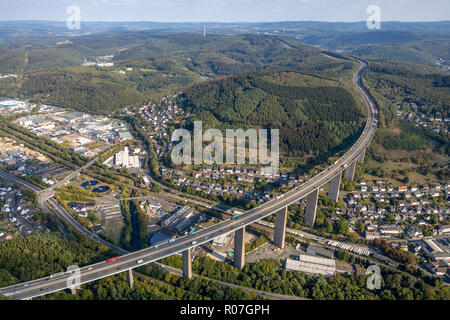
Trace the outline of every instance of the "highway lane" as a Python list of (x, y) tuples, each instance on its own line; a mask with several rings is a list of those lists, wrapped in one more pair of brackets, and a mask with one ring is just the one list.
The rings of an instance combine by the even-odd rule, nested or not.
[[(154, 246), (150, 248), (141, 251), (130, 253), (121, 257), (116, 261), (108, 263), (102, 262), (92, 265), (84, 267), (80, 269), (81, 276), (80, 281), (81, 284), (104, 278), (105, 274), (112, 275), (120, 273), (136, 267), (168, 257), (181, 252), (192, 246), (192, 237), (186, 236), (178, 239), (176, 243), (166, 243)], [(48, 277), (30, 282), (24, 283), (9, 287), (0, 289), (0, 294), (8, 296), (14, 299), (23, 299), (30, 298), (58, 291), (68, 287), (67, 282), (70, 276), (68, 273), (63, 276), (53, 279)], [(198, 243), (202, 243), (207, 242), (220, 235), (220, 232), (208, 229), (208, 235), (203, 237)], [(139, 263), (140, 259), (144, 262)]]
[[(87, 237), (104, 245), (122, 254), (128, 253), (129, 252), (104, 240), (96, 234), (91, 232), (85, 228), (53, 198), (50, 198), (45, 201), (40, 203), (42, 207), (45, 205), (48, 207), (58, 216), (76, 230)], [(43, 190), (38, 187), (1, 170), (0, 171), (0, 177), (12, 181), (17, 184), (23, 186), (32, 190), (36, 192), (40, 192)]]
[[(368, 65), (361, 61), (361, 67), (354, 78), (354, 82), (361, 93), (368, 109), (368, 118), (363, 133), (355, 144), (340, 158), (339, 163), (331, 166), (298, 187), (283, 195), (278, 199), (273, 200), (242, 214), (236, 219), (224, 221), (190, 235), (179, 238), (171, 242), (162, 243), (143, 250), (123, 255), (117, 261), (109, 263), (105, 262), (86, 267), (81, 269), (81, 283), (85, 283), (116, 274), (138, 266), (144, 265), (181, 252), (204, 243), (208, 242), (224, 233), (229, 233), (256, 222), (289, 205), (298, 201), (328, 182), (357, 159), (360, 155), (370, 144), (376, 129), (376, 114), (375, 105), (367, 93), (361, 86), (361, 74)], [(22, 284), (0, 289), (0, 294), (12, 297), (16, 299), (23, 299), (35, 297), (68, 288), (67, 282), (68, 275), (59, 279), (44, 278), (33, 281), (32, 285)], [(77, 228), (81, 233), (87, 234)], [(137, 262), (143, 260), (142, 264)], [(50, 203), (54, 205), (51, 199)]]
[(0, 169), (0, 177), (1, 177), (7, 180), (10, 180), (16, 183), (17, 184), (22, 185), (32, 190), (37, 192), (41, 191), (41, 189), (34, 185), (24, 180), (18, 178), (11, 174), (7, 173)]
[(39, 200), (42, 203), (48, 200), (52, 197), (54, 196), (54, 189), (55, 189), (62, 186), (66, 183), (73, 177), (78, 174), (83, 170), (88, 168), (98, 160), (98, 157), (93, 159), (81, 167), (76, 170), (72, 172), (61, 180), (56, 183), (48, 188), (44, 190), (41, 190), (38, 192)]
[(73, 228), (82, 234), (91, 239), (122, 254), (129, 253), (125, 250), (108, 242), (96, 234), (91, 232), (85, 228), (69, 213), (54, 199), (52, 198), (46, 201), (46, 203), (49, 207), (53, 209), (56, 214), (65, 221)]

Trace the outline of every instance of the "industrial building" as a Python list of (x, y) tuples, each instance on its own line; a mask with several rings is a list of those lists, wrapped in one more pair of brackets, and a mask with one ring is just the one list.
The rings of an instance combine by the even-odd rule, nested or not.
[(110, 201), (104, 201), (100, 203), (97, 204), (95, 208), (95, 212), (100, 215), (105, 222), (110, 221), (116, 220), (120, 220), (123, 218), (122, 215), (120, 202), (117, 200), (112, 200)]
[(213, 239), (213, 244), (219, 246), (224, 246), (226, 242), (226, 240), (230, 234), (231, 233), (225, 233), (227, 234), (223, 234), (218, 237)]
[(139, 162), (139, 157), (137, 156), (130, 156), (128, 147), (125, 147), (124, 150), (118, 152), (114, 157), (114, 165), (118, 167), (131, 168), (138, 168), (140, 167)]
[(160, 232), (156, 232), (158, 233), (153, 234), (149, 240), (149, 244), (152, 245), (154, 245), (163, 242), (168, 241), (168, 240), (173, 238), (173, 236)]
[(334, 250), (331, 250), (321, 247), (311, 244), (310, 244), (307, 249), (307, 253), (308, 253), (330, 259), (333, 259), (334, 255)]
[(162, 221), (161, 220), (161, 225), (166, 227), (170, 225), (174, 226), (181, 222), (183, 219), (188, 218), (194, 213), (194, 209), (188, 206), (182, 206), (184, 207), (179, 207), (174, 210), (171, 214)]
[(439, 234), (449, 234), (450, 232), (450, 225), (443, 225), (439, 226)]
[(336, 260), (301, 254), (299, 254), (298, 259), (286, 259), (286, 270), (290, 270), (303, 272), (313, 274), (318, 274), (322, 275), (326, 277), (330, 277), (334, 275), (337, 271), (336, 264)]
[(444, 238), (440, 239), (427, 239), (421, 240), (421, 241), (423, 245), (422, 247), (426, 253), (433, 257), (434, 259), (438, 260), (442, 260), (449, 264), (450, 260), (450, 238)]

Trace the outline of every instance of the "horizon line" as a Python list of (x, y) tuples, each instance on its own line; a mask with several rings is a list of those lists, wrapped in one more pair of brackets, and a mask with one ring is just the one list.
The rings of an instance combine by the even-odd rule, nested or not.
[[(309, 22), (332, 23), (365, 23), (367, 20), (341, 21), (313, 20), (290, 20), (250, 21), (185, 21), (166, 21), (144, 20), (131, 20), (118, 21), (96, 20), (81, 20), (81, 22), (90, 23), (156, 23), (165, 24), (169, 23), (178, 24), (184, 24), (188, 23), (195, 24), (197, 23), (202, 24), (210, 23), (225, 24), (231, 24), (236, 23), (247, 24), (270, 23), (277, 23), (300, 22)], [(396, 20), (381, 20), (381, 23), (387, 23), (391, 22), (402, 23), (435, 23), (450, 22), (450, 19), (446, 20), (429, 20), (425, 21), (415, 20), (406, 21)], [(19, 20), (13, 19), (15, 20), (0, 20), (0, 23), (5, 22), (43, 22), (62, 23), (66, 23), (66, 20), (49, 20), (29, 19)]]

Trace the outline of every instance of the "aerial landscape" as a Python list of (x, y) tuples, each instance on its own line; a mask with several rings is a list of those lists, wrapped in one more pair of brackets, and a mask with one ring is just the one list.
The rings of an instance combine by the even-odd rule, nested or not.
[[(66, 2), (53, 0), (17, 2), (7, 0), (0, 2), (0, 300), (31, 300), (41, 302), (50, 300), (173, 300), (173, 316), (220, 318), (239, 315), (258, 319), (276, 317), (280, 308), (269, 309), (274, 300), (287, 300), (294, 309), (315, 300), (450, 300), (450, 2), (414, 0), (368, 1), (219, 0), (133, 1), (114, 0)], [(151, 301), (150, 307), (164, 308)]]

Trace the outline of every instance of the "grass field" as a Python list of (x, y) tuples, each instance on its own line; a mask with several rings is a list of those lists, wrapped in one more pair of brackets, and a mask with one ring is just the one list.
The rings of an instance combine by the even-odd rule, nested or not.
[(122, 230), (125, 225), (123, 221), (124, 220), (112, 220), (114, 221), (109, 221), (105, 223), (104, 228), (105, 226), (105, 231), (104, 231), (108, 238), (112, 239), (115, 243), (119, 243)]
[[(371, 175), (367, 173), (363, 177), (367, 179), (380, 179), (388, 181), (395, 186), (402, 185), (404, 184), (403, 179), (407, 176), (409, 180), (408, 184), (425, 184), (439, 182), (439, 180), (434, 173), (431, 173), (424, 175), (418, 172), (418, 169), (425, 163), (430, 166), (444, 166), (449, 163), (449, 157), (429, 150), (417, 150), (413, 151), (397, 150), (388, 150), (379, 144), (375, 144), (371, 147), (373, 152), (379, 157), (383, 157), (384, 161), (378, 161), (374, 159), (366, 159), (365, 164), (367, 169), (366, 172), (375, 169), (381, 168), (387, 176), (382, 178)], [(402, 174), (405, 170), (407, 174)]]

